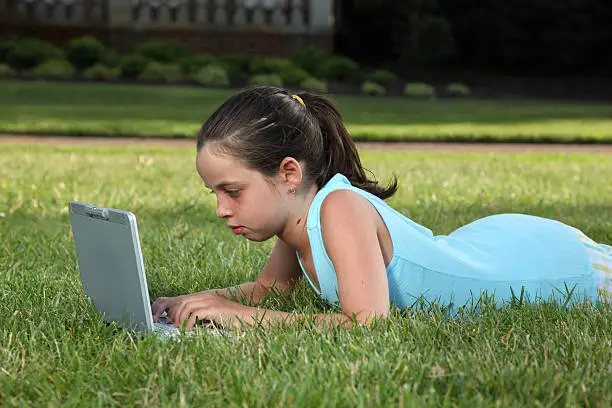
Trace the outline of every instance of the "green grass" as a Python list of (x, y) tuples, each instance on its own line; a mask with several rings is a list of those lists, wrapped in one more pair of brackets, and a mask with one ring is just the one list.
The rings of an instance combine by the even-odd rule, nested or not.
[[(542, 101), (460, 100), (416, 101), (403, 98), (378, 98), (358, 96), (335, 96), (352, 136), (358, 140), (433, 140), (538, 142), (612, 142), (612, 107), (608, 104)], [(197, 88), (136, 86), (101, 84), (72, 84), (2, 81), (0, 85), (0, 132), (82, 135), (193, 137), (206, 119), (234, 90), (206, 90)]]
[[(306, 323), (250, 332), (244, 336), (212, 337), (204, 335), (168, 345), (152, 337), (137, 342), (127, 333), (113, 334), (82, 295), (65, 203), (73, 199), (132, 210), (138, 218), (151, 298), (231, 285), (255, 278), (264, 263), (272, 242), (254, 244), (232, 235), (214, 215), (213, 198), (204, 189), (194, 169), (194, 153), (191, 149), (38, 147), (3, 145), (0, 151), (0, 387), (1, 406), (111, 406), (115, 405), (178, 406), (422, 406), (573, 406), (608, 407), (612, 402), (612, 307), (583, 305), (567, 311), (551, 304), (484, 310), (480, 315), (448, 320), (435, 311), (393, 316), (370, 327), (319, 333)], [(400, 193), (390, 201), (395, 208), (441, 235), (475, 219), (498, 212), (521, 212), (558, 219), (576, 226), (598, 241), (612, 243), (612, 184), (608, 183), (612, 164), (606, 155), (562, 154), (487, 155), (461, 154), (374, 153), (363, 153), (363, 161), (385, 181), (394, 171), (400, 179)], [(315, 313), (329, 310), (304, 283), (290, 299), (268, 299), (266, 307)]]

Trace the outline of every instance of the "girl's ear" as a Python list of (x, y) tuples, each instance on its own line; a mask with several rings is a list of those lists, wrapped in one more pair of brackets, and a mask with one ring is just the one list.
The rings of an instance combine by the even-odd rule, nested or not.
[(281, 183), (286, 183), (290, 189), (297, 190), (301, 183), (303, 175), (301, 166), (299, 162), (292, 157), (285, 157), (281, 162), (279, 168), (279, 177)]

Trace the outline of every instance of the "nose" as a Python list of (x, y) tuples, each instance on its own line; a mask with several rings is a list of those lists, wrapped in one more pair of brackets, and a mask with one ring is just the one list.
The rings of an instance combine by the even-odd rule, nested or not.
[(216, 215), (220, 218), (226, 218), (230, 216), (231, 214), (231, 210), (230, 210), (228, 205), (221, 199), (217, 196)]

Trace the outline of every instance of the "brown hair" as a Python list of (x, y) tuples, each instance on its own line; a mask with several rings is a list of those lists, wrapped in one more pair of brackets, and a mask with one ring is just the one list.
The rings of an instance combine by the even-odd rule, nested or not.
[(304, 169), (306, 179), (315, 182), (320, 189), (337, 173), (344, 174), (353, 185), (371, 193), (382, 199), (392, 196), (397, 191), (397, 177), (386, 187), (380, 186), (376, 180), (368, 178), (360, 160), (356, 146), (344, 125), (340, 114), (334, 103), (326, 96), (308, 92), (300, 92), (296, 94), (303, 100), (304, 105), (294, 98), (284, 89), (270, 86), (258, 86), (243, 90), (232, 96), (217, 109), (203, 125), (197, 136), (197, 147), (198, 151), (208, 142), (215, 141), (215, 147), (221, 151), (243, 161), (250, 167), (270, 176), (278, 172), (281, 161), (286, 157), (291, 157), (306, 164)]

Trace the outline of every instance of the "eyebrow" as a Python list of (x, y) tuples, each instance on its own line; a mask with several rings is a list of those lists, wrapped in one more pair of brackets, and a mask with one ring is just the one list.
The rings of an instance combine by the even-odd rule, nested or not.
[[(238, 182), (234, 181), (223, 181), (214, 186), (214, 188), (219, 189), (226, 187), (228, 185), (235, 184), (239, 184)], [(205, 184), (207, 188), (212, 188), (207, 184), (205, 182)]]

